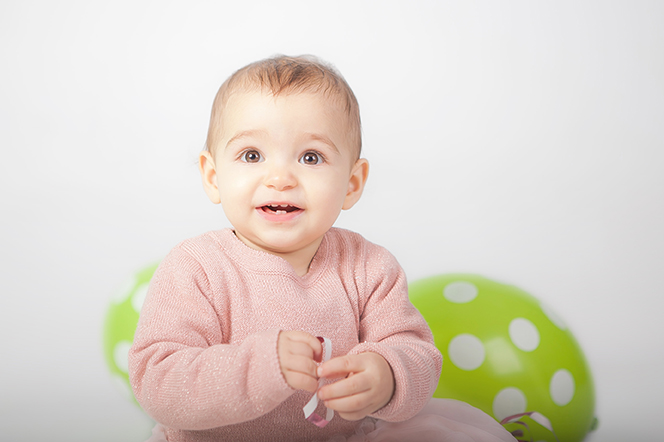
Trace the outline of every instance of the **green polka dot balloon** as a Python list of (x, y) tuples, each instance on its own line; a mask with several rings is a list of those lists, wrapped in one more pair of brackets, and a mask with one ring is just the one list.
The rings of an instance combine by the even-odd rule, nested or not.
[[(426, 319), (434, 335), (435, 343), (444, 359), (441, 377), (433, 397), (458, 399), (477, 407), (500, 421), (507, 417), (533, 410), (548, 418), (556, 434), (534, 423), (529, 423), (532, 440), (556, 442), (555, 436), (563, 442), (580, 442), (596, 425), (594, 414), (594, 387), (590, 371), (580, 347), (563, 320), (548, 307), (517, 287), (496, 282), (477, 275), (461, 274), (438, 275), (413, 282), (409, 287), (411, 300)], [(507, 424), (508, 431), (525, 430), (516, 424)]]
[(132, 344), (139, 317), (140, 310), (145, 299), (150, 281), (157, 267), (157, 263), (144, 268), (137, 272), (117, 291), (110, 304), (105, 320), (103, 336), (104, 352), (106, 361), (111, 374), (115, 382), (127, 398), (135, 402), (129, 381), (128, 372), (128, 352)]

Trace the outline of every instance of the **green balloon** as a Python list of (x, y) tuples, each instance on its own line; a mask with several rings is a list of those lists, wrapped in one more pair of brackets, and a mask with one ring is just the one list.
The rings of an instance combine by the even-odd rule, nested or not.
[[(529, 411), (536, 411), (547, 417), (560, 441), (579, 442), (596, 426), (594, 389), (592, 377), (580, 346), (563, 321), (553, 312), (535, 298), (517, 287), (500, 283), (473, 274), (450, 274), (436, 276), (413, 282), (409, 287), (411, 301), (419, 310), (427, 321), (434, 335), (435, 343), (444, 358), (442, 373), (434, 397), (458, 399), (479, 408), (499, 421), (508, 416)], [(536, 423), (528, 422), (533, 440), (555, 442), (554, 434)], [(514, 423), (506, 426), (509, 431), (525, 428)]]
[(106, 362), (111, 375), (127, 398), (137, 403), (131, 389), (128, 374), (128, 352), (133, 342), (135, 331), (138, 323), (140, 310), (146, 295), (149, 284), (158, 264), (153, 264), (136, 272), (117, 292), (111, 302), (106, 315), (103, 332), (103, 345)]

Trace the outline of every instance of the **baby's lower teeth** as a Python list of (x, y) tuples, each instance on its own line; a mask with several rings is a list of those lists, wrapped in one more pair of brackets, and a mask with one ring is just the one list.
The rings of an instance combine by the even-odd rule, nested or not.
[(278, 210), (277, 209), (276, 214), (285, 214), (288, 213), (284, 210)]

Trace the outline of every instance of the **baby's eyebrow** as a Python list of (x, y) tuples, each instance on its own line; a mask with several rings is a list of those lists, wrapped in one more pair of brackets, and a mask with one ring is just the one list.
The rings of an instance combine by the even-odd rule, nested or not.
[(226, 147), (230, 146), (232, 143), (243, 138), (259, 136), (263, 136), (267, 134), (266, 130), (261, 130), (258, 129), (254, 130), (248, 130), (242, 131), (236, 134), (232, 137), (229, 140), (226, 145)]
[(336, 145), (326, 136), (321, 134), (313, 133), (306, 133), (305, 132), (304, 137), (311, 140), (323, 142), (323, 143), (328, 145), (336, 152), (340, 154), (340, 152)]
[[(268, 132), (266, 130), (256, 129), (252, 129), (239, 132), (229, 139), (229, 140), (226, 144), (226, 148), (235, 142), (244, 138), (257, 137), (263, 137), (268, 135)], [(332, 148), (336, 153), (340, 154), (340, 152), (336, 145), (332, 142), (330, 138), (322, 134), (314, 133), (310, 133), (308, 132), (303, 134), (303, 138), (306, 140), (310, 140), (322, 142)]]

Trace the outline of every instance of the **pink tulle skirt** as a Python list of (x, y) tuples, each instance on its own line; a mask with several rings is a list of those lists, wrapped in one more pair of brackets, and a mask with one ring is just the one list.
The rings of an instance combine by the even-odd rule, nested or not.
[[(371, 418), (365, 418), (356, 428), (355, 434), (348, 436), (336, 435), (326, 442), (488, 442), (515, 442), (515, 438), (495, 420), (484, 412), (463, 402), (449, 399), (441, 399), (433, 398), (419, 413), (409, 420), (401, 422), (387, 422)], [(157, 425), (153, 430), (153, 435), (145, 442), (167, 442), (162, 425)]]

